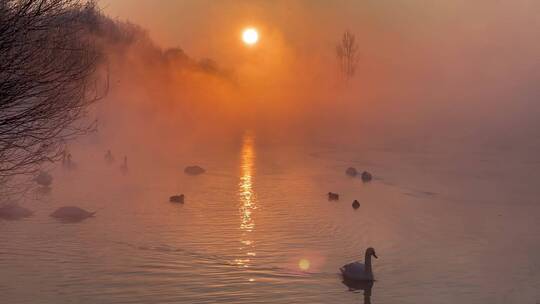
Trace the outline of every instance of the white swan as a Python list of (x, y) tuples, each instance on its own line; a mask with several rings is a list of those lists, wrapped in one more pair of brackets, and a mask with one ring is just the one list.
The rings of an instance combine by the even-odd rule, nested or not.
[(347, 264), (340, 268), (342, 274), (344, 278), (351, 280), (366, 281), (374, 281), (374, 277), (372, 269), (371, 255), (378, 259), (374, 249), (371, 247), (366, 250), (365, 255), (365, 263), (355, 262)]

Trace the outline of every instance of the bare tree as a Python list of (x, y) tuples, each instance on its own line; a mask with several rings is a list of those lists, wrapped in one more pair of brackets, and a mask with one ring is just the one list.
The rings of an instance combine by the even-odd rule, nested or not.
[(344, 32), (341, 42), (336, 46), (336, 53), (338, 61), (341, 74), (345, 80), (349, 80), (353, 77), (355, 73), (358, 60), (358, 47), (356, 43), (355, 35), (348, 31)]
[(93, 3), (82, 3), (77, 0), (0, 0), (0, 186), (14, 176), (35, 173), (41, 163), (58, 160), (67, 140), (91, 130), (95, 123), (84, 119), (87, 113), (88, 106), (103, 96), (99, 91), (95, 72), (101, 56), (91, 36), (87, 34), (89, 18), (95, 15), (87, 13), (95, 8)]

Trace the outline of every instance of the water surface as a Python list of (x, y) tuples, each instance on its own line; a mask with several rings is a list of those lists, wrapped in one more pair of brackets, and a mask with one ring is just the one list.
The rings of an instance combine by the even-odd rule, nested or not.
[[(122, 175), (117, 164), (108, 167), (102, 159), (101, 150), (93, 152), (73, 172), (56, 168), (54, 186), (50, 194), (31, 194), (20, 203), (36, 212), (33, 217), (20, 221), (0, 221), (0, 292), (5, 303), (362, 303), (537, 303), (540, 299), (540, 209), (539, 198), (540, 161), (512, 158), (499, 151), (480, 152), (464, 156), (456, 154), (323, 145), (272, 145), (258, 141), (254, 133), (246, 133), (238, 143), (224, 147), (203, 147), (187, 152), (180, 152), (171, 160), (147, 160), (130, 156), (130, 172)], [(361, 291), (345, 285), (337, 272), (341, 265), (362, 257), (367, 246), (374, 246), (380, 259), (374, 261), (375, 281), (369, 298)], [(62, 205), (75, 205), (98, 212), (95, 218), (72, 224), (59, 223), (47, 215)], [(370, 184), (343, 174), (348, 166), (370, 171), (377, 177)], [(207, 174), (194, 177), (183, 174), (183, 167), (195, 163), (207, 168)], [(186, 204), (170, 204), (167, 197), (178, 193), (186, 194)], [(339, 202), (329, 202), (324, 195), (329, 191), (341, 193)], [(356, 212), (350, 207), (355, 198), (362, 206)]]

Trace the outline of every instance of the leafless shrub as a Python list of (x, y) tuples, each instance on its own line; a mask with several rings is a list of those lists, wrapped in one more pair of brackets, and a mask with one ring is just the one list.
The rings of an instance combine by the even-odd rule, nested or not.
[(99, 87), (95, 72), (102, 56), (88, 32), (88, 23), (97, 22), (94, 3), (82, 3), (77, 0), (0, 0), (0, 186), (15, 176), (34, 174), (42, 163), (58, 160), (66, 142), (75, 136), (88, 132), (95, 127), (95, 123), (85, 119), (89, 105), (102, 97), (104, 92)]

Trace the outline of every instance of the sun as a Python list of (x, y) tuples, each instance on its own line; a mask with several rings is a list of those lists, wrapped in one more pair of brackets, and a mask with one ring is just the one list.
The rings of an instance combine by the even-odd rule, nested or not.
[(245, 28), (242, 34), (242, 39), (245, 44), (251, 46), (251, 45), (255, 45), (258, 41), (259, 40), (259, 36), (258, 31), (254, 28)]

